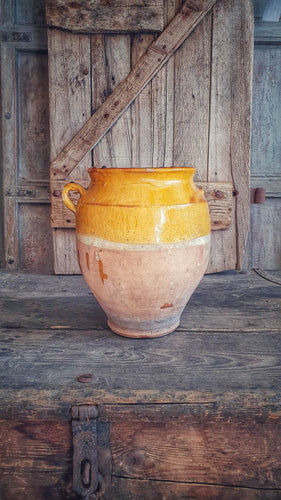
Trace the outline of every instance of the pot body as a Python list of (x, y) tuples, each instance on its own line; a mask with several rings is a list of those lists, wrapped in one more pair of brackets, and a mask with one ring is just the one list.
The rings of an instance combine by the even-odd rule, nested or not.
[[(87, 190), (74, 183), (68, 184), (63, 191), (63, 197), (67, 206), (76, 212), (76, 237), (79, 263), (84, 277), (107, 316), (109, 326), (114, 332), (124, 336), (138, 338), (162, 336), (175, 330), (179, 323), (181, 314), (190, 297), (202, 278), (208, 263), (210, 239), (210, 220), (207, 202), (204, 197), (204, 193), (195, 186), (193, 180), (195, 169), (190, 167), (173, 167), (149, 169), (90, 169), (91, 183)], [(78, 190), (81, 196), (76, 209), (68, 197), (69, 190)]]

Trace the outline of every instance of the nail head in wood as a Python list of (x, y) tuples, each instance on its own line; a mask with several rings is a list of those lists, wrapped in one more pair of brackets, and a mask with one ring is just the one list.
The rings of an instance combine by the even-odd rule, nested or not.
[(95, 381), (96, 380), (96, 376), (93, 374), (83, 374), (77, 378), (78, 382), (83, 383), (90, 383)]

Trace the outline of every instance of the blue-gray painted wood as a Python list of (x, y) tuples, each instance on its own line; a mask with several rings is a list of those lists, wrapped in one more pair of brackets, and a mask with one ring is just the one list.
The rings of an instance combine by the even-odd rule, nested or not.
[(255, 28), (255, 38), (253, 80), (252, 130), (251, 187), (265, 187), (267, 191), (265, 205), (251, 205), (250, 229), (247, 244), (244, 263), (245, 268), (281, 269), (281, 263), (281, 138), (281, 44), (281, 23), (263, 22), (262, 17), (268, 0), (254, 0)]
[(12, 1), (1, 0), (0, 5), (1, 69), (1, 133), (2, 163), (1, 173), (3, 190), (0, 205), (4, 208), (5, 220), (1, 214), (0, 233), (0, 266), (12, 269), (20, 268), (27, 271), (52, 272), (53, 266), (49, 202), (47, 192), (49, 181), (49, 134), (48, 111), (48, 71), (46, 29), (42, 24), (44, 20), (44, 1), (10, 0)]

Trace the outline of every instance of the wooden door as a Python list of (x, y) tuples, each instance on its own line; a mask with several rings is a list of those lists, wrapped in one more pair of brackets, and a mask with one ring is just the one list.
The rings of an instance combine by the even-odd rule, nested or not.
[(249, 236), (245, 264), (247, 268), (276, 269), (281, 269), (281, 173), (280, 169), (281, 149), (280, 119), (281, 113), (281, 22), (278, 18), (271, 22), (263, 21), (262, 17), (268, 2), (264, 0), (254, 0), (255, 16), (255, 37), (253, 79), (252, 145), (251, 170), (251, 184), (253, 188), (262, 187), (266, 188), (266, 199), (264, 205), (251, 205), (251, 215)]
[(53, 268), (52, 245), (52, 236), (50, 228), (49, 163), (48, 79), (48, 68), (46, 30), (44, 26), (44, 2), (22, 0), (8, 1), (2, 0), (0, 4), (1, 26), (1, 101), (2, 138), (3, 214), (4, 251), (2, 266), (12, 270), (19, 268), (26, 271), (51, 272)]
[[(78, 273), (74, 233), (75, 219), (63, 205), (61, 198), (61, 187), (73, 179), (86, 185), (90, 182), (86, 171), (89, 166), (125, 167), (193, 165), (197, 167), (197, 182), (207, 187), (213, 206), (212, 249), (208, 271), (212, 272), (241, 267), (248, 226), (249, 196), (249, 170), (253, 28), (251, 2), (219, 0), (163, 68), (159, 71), (112, 128), (74, 170), (61, 181), (51, 183), (55, 273)], [(180, 7), (176, 1), (165, 2), (161, 11), (162, 2), (148, 1), (151, 11), (141, 8), (135, 19), (129, 6), (120, 10), (119, 17), (124, 14), (122, 34), (114, 32), (113, 26), (88, 26), (89, 34), (81, 34), (74, 11), (83, 10), (79, 1), (72, 10), (64, 0), (64, 16), (54, 6), (52, 2), (47, 3), (47, 22), (53, 27), (49, 31), (49, 67), (51, 146), (51, 157), (53, 161), (91, 115), (105, 100), (119, 83), (124, 79), (155, 37), (174, 16)], [(229, 219), (222, 230), (219, 221), (221, 201)], [(79, 31), (75, 33), (53, 28), (56, 26)], [(149, 18), (155, 20), (154, 24), (144, 27)]]

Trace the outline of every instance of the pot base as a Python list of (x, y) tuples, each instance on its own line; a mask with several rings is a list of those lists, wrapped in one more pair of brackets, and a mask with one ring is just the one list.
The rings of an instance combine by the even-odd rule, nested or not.
[(146, 338), (155, 338), (164, 336), (169, 334), (176, 330), (180, 322), (179, 318), (173, 325), (169, 325), (169, 327), (158, 330), (144, 331), (124, 328), (115, 323), (112, 319), (107, 319), (107, 323), (110, 329), (115, 333), (121, 336), (129, 338), (141, 339)]

